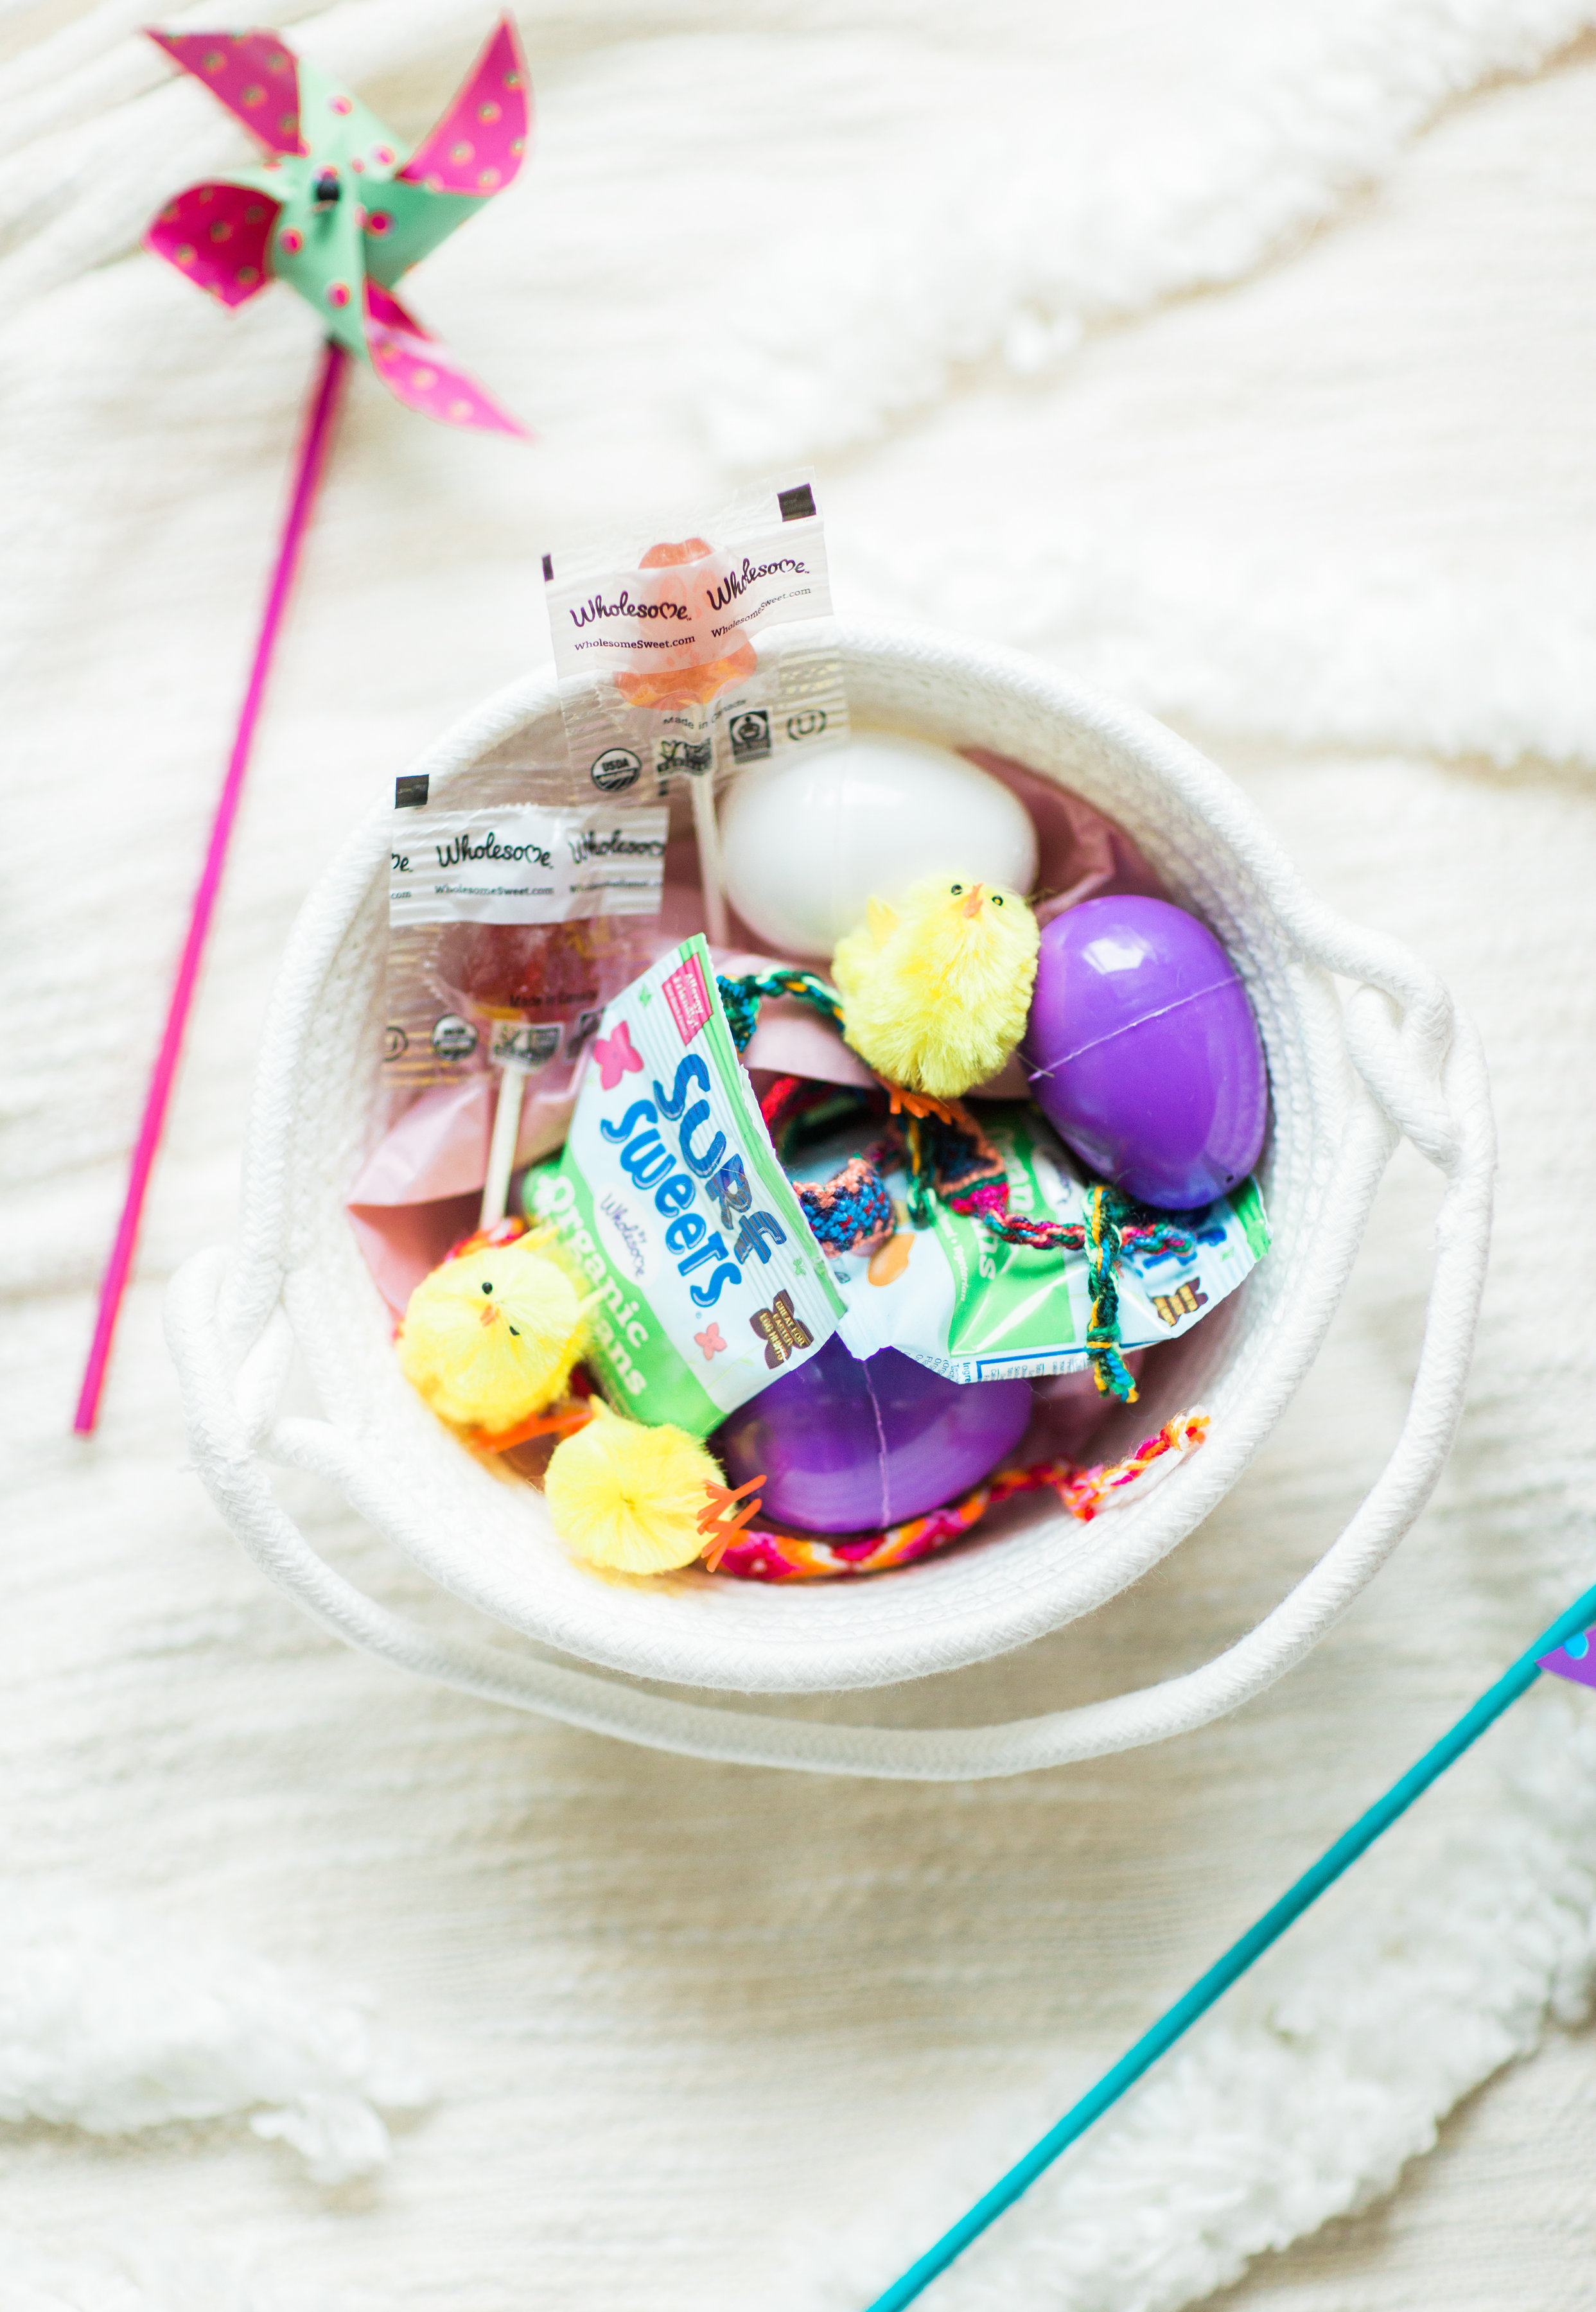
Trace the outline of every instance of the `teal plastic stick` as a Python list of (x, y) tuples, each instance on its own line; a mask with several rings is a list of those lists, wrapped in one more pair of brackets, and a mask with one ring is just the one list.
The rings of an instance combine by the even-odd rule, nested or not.
[(1579, 1598), (1391, 1788), (1359, 1817), (1039, 2141), (920, 2258), (867, 2308), (867, 2312), (902, 2312), (1067, 2149), (1143, 2075), (1357, 1858), (1536, 1681), (1540, 1660), (1596, 1623), (1596, 1587)]

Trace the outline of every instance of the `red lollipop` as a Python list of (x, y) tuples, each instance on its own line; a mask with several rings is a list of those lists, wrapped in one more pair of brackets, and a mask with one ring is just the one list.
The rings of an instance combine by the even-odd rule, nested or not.
[(451, 999), (487, 1015), (494, 1024), (489, 1056), (502, 1071), (479, 1225), (489, 1228), (504, 1217), (527, 1076), (562, 1057), (573, 1063), (597, 1026), (604, 1006), (634, 978), (647, 959), (639, 950), (636, 918), (586, 917), (549, 924), (501, 924), (463, 921), (445, 928), (440, 944), (435, 975)]

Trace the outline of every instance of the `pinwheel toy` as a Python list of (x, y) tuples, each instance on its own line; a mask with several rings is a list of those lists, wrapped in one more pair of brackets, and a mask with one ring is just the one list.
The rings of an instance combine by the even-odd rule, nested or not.
[(261, 166), (187, 188), (162, 211), (146, 234), (146, 245), (231, 307), (249, 300), (276, 277), (297, 290), (315, 310), (330, 339), (368, 363), (400, 401), (444, 422), (519, 434), (524, 431), (466, 376), (391, 293), (396, 282), (518, 173), (527, 131), (526, 75), (513, 25), (502, 21), (458, 97), (412, 154), (365, 106), (291, 51), (274, 32), (151, 34), (183, 69), (199, 80), (267, 146), (270, 156)]
[(399, 277), (516, 177), (524, 153), (529, 121), (526, 72), (513, 23), (505, 17), (493, 33), (463, 87), (428, 136), (411, 153), (369, 109), (269, 32), (150, 34), (185, 72), (205, 83), (267, 150), (263, 163), (180, 191), (149, 227), (145, 244), (232, 308), (278, 279), (297, 290), (315, 311), (327, 337), (249, 678), (139, 1130), (73, 1426), (82, 1433), (94, 1428), (109, 1355), (233, 823), (267, 677), (332, 426), (341, 377), (351, 355), (364, 361), (402, 403), (447, 424), (523, 436), (525, 430), (474, 382), (392, 293)]

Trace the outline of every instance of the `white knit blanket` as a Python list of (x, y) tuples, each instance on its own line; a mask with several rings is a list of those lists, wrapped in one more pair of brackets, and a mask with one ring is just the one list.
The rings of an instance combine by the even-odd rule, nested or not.
[[(0, 19), (0, 247), (9, 853), (4, 957), (5, 1423), (14, 1441), (0, 1629), (6, 1899), (0, 1912), (0, 2312), (846, 2312), (865, 2303), (1591, 1579), (1596, 660), (1592, 565), (1596, 62), (1591, 0), (987, 0), (545, 3), (522, 14), (540, 119), (524, 177), (415, 276), (417, 309), (542, 437), (533, 449), (446, 433), (355, 378), (283, 648), (97, 1439), (66, 1433), (100, 1267), (254, 627), (316, 331), (282, 287), (229, 317), (136, 245), (171, 191), (246, 157), (242, 132), (135, 33), (146, 0), (13, 5)], [(1486, 1034), (1503, 1129), (1498, 1235), (1465, 1432), (1434, 1506), (1384, 1575), (1304, 1668), (1239, 1717), (1160, 1750), (970, 1789), (890, 1786), (710, 1767), (636, 1751), (400, 1679), (326, 1641), (244, 1565), (189, 1473), (158, 1304), (177, 1261), (230, 1233), (252, 1051), (285, 929), (330, 844), (442, 724), (546, 652), (538, 549), (805, 457), (819, 466), (838, 603), (1010, 641), (1068, 664), (1188, 729), (1241, 782), (1325, 898), (1405, 939), (1445, 974)], [(1596, 1942), (1596, 1696), (1538, 1691), (927, 2301), (945, 2312), (1172, 2312), (1236, 2280), (1247, 2312), (1504, 2312), (1588, 2301), (1593, 2106), (1574, 2039)], [(1413, 1365), (1436, 1184), (1404, 1156), (1317, 1371), (1225, 1508), (1143, 1588), (1039, 1649), (918, 1692), (850, 1697), (856, 1716), (996, 1718), (1123, 1688), (1204, 1658), (1250, 1625), (1346, 1519), (1390, 1446)], [(288, 34), (412, 136), (442, 108), (489, 20), (438, 0), (353, 0), (293, 17)], [(321, 1546), (405, 1608), (440, 1609), (307, 1483), (294, 1499)]]

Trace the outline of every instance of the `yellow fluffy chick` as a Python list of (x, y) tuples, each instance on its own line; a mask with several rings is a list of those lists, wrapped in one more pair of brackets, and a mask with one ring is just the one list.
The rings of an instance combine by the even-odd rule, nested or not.
[(838, 942), (832, 974), (844, 1002), (844, 1032), (846, 1042), (888, 1082), (942, 1101), (956, 1100), (1002, 1069), (1024, 1032), (1034, 981), (1040, 932), (1030, 906), (1013, 890), (940, 875), (914, 885), (895, 910), (876, 898), (870, 900), (866, 924)]
[(582, 1346), (583, 1303), (566, 1271), (535, 1248), (539, 1239), (522, 1238), (508, 1244), (481, 1248), (443, 1263), (414, 1289), (398, 1337), (399, 1360), (405, 1375), (444, 1421), (492, 1437), (506, 1432), (562, 1396)]
[(544, 1488), (556, 1536), (572, 1554), (596, 1567), (648, 1575), (684, 1566), (697, 1558), (706, 1545), (705, 1518), (713, 1499), (723, 1487), (723, 1475), (702, 1445), (671, 1425), (646, 1426), (615, 1415), (597, 1403), (593, 1421), (558, 1445), (548, 1465)]

